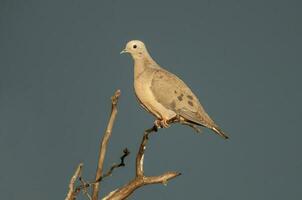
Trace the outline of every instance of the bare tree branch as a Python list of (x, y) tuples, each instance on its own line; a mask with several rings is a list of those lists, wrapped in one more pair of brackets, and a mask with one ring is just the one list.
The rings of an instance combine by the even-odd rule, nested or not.
[(82, 170), (83, 165), (84, 164), (80, 163), (77, 168), (75, 172), (70, 181), (69, 186), (69, 190), (65, 199), (66, 200), (75, 200), (76, 198), (76, 192), (74, 188), (75, 188), (74, 186), (77, 179), (80, 175)]
[[(112, 165), (108, 171), (103, 175), (103, 166), (107, 148), (110, 137), (117, 113), (117, 104), (120, 94), (120, 90), (117, 90), (112, 98), (111, 97), (112, 107), (111, 112), (108, 124), (100, 145), (99, 154), (98, 166), (97, 167), (95, 179), (94, 181), (87, 182), (81, 177), (81, 173), (83, 164), (80, 164), (74, 174), (70, 181), (69, 187), (69, 191), (65, 199), (66, 200), (75, 200), (77, 195), (82, 191), (85, 196), (90, 200), (98, 200), (98, 198), (100, 187), (100, 182), (105, 178), (111, 175), (113, 171), (117, 168), (125, 166), (124, 160), (129, 154), (128, 149), (124, 149), (123, 154), (120, 159), (120, 163)], [(131, 195), (136, 189), (145, 185), (154, 184), (164, 184), (166, 185), (169, 180), (175, 178), (181, 174), (177, 172), (167, 172), (162, 174), (158, 176), (144, 176), (144, 157), (147, 144), (149, 138), (152, 133), (157, 132), (160, 127), (155, 124), (152, 128), (145, 130), (137, 155), (136, 160), (136, 171), (135, 178), (123, 186), (111, 192), (102, 199), (105, 200), (121, 200), (125, 199)], [(82, 184), (75, 188), (75, 182), (79, 178), (80, 183)], [(92, 195), (89, 194), (87, 188), (92, 187)]]
[(77, 186), (75, 189), (75, 195), (76, 195), (81, 191), (83, 191), (83, 194), (87, 196), (89, 200), (91, 200), (92, 199), (88, 192), (87, 188), (88, 188), (93, 185), (101, 181), (105, 178), (111, 175), (114, 169), (125, 166), (125, 159), (130, 153), (128, 149), (126, 147), (123, 151), (123, 155), (120, 157), (120, 161), (121, 160), (119, 164), (113, 164), (107, 172), (101, 176), (98, 180), (94, 181), (86, 182), (79, 174), (79, 180), (81, 183), (81, 185)]
[[(120, 94), (120, 90), (117, 90), (112, 98), (111, 97), (112, 107), (111, 112), (108, 124), (104, 135), (100, 146), (99, 153), (99, 158), (98, 163), (95, 180), (99, 180), (103, 173), (103, 165), (106, 153), (108, 142), (111, 135), (117, 112), (117, 105)], [(92, 200), (96, 200), (98, 199), (98, 195), (100, 188), (100, 182), (96, 182), (93, 186), (92, 196)]]
[(167, 172), (159, 176), (145, 176), (144, 173), (144, 155), (146, 147), (150, 134), (154, 132), (157, 132), (158, 128), (155, 124), (152, 128), (146, 130), (143, 137), (138, 153), (136, 159), (136, 177), (131, 181), (117, 190), (113, 191), (103, 198), (103, 200), (121, 200), (125, 199), (131, 195), (136, 189), (145, 185), (159, 183), (166, 184), (169, 180), (181, 175), (180, 173), (176, 172)]
[(121, 167), (124, 167), (125, 166), (125, 162), (124, 161), (126, 157), (131, 153), (129, 151), (126, 147), (123, 151), (124, 154), (122, 155), (120, 159), (122, 161), (118, 164), (116, 164), (112, 165), (108, 171), (109, 172), (107, 172), (99, 178), (96, 182), (100, 182), (101, 181), (105, 178), (111, 175), (114, 169)]
[(152, 128), (145, 130), (143, 138), (137, 155), (136, 160), (136, 175), (137, 177), (142, 176), (144, 175), (143, 166), (144, 159), (144, 155), (146, 147), (147, 142), (151, 133), (159, 131), (156, 125), (155, 124)]
[[(80, 181), (82, 185), (82, 191), (85, 196), (90, 200), (92, 200), (92, 199), (89, 193), (88, 192), (87, 188), (91, 185), (85, 181), (84, 180), (80, 175), (79, 177), (79, 181)], [(76, 189), (76, 191), (80, 192), (81, 190), (78, 186)]]

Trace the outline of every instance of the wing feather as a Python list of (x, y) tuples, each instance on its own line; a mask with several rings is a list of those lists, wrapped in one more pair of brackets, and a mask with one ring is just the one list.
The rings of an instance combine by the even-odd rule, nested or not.
[(188, 86), (180, 79), (175, 75), (163, 69), (159, 69), (154, 72), (152, 81), (151, 86), (151, 90), (156, 100), (161, 103), (165, 107), (173, 111), (187, 120), (195, 123), (201, 125), (206, 126), (214, 124), (213, 120), (209, 117), (200, 103), (198, 99)]

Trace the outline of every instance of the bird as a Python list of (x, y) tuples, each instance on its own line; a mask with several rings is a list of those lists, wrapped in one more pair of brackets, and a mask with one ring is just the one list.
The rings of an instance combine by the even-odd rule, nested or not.
[(187, 84), (174, 74), (161, 67), (150, 55), (144, 43), (139, 40), (132, 40), (127, 42), (126, 46), (119, 54), (128, 53), (132, 56), (134, 63), (134, 86), (135, 94), (140, 104), (145, 110), (154, 115), (156, 119), (154, 123), (158, 128), (168, 128), (173, 123), (178, 123), (189, 126), (198, 132), (200, 131), (199, 126), (208, 128), (225, 139), (229, 138), (210, 117), (205, 110), (197, 97), (187, 85)]

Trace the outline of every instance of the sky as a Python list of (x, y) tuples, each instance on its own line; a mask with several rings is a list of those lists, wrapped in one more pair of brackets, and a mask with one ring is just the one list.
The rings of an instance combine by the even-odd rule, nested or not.
[[(110, 178), (103, 180), (100, 197), (132, 180), (134, 176), (135, 158), (144, 130), (152, 125), (155, 118), (138, 105), (133, 88), (133, 62), (130, 56), (118, 54), (129, 40), (138, 39), (144, 41), (152, 57), (165, 69), (177, 75), (188, 84), (198, 97), (208, 113), (231, 138), (226, 141), (204, 128), (202, 134), (196, 134), (192, 129), (179, 125), (174, 125), (151, 137), (145, 155), (145, 175), (158, 175), (167, 171), (179, 171), (182, 175), (170, 181), (167, 185), (151, 185), (140, 188), (128, 199), (163, 199), (252, 200), (285, 199), (298, 200), (302, 198), (301, 122), (302, 118), (301, 67), (302, 26), (301, 1), (295, 0), (244, 0), (154, 1), (94, 0), (30, 0), (24, 1), (0, 0), (0, 189), (1, 199), (11, 200), (64, 199), (67, 192), (69, 180), (78, 164), (84, 162), (83, 177), (91, 181), (95, 174), (100, 140), (107, 123), (110, 111), (110, 98), (117, 88), (122, 92), (118, 107), (118, 114), (106, 156), (105, 169), (118, 162), (124, 148), (128, 148), (132, 154), (126, 159), (126, 167), (117, 169)], [(83, 195), (77, 199), (86, 199)]]

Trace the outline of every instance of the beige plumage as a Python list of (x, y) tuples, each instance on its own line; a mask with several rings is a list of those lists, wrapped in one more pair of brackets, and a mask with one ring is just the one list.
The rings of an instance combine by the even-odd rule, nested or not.
[(229, 138), (214, 122), (205, 111), (198, 99), (187, 85), (175, 75), (160, 67), (152, 58), (149, 54), (143, 42), (136, 40), (134, 40), (127, 43), (126, 48), (120, 53), (129, 53), (132, 55), (134, 62), (134, 86), (136, 95), (140, 103), (146, 110), (154, 115), (157, 119), (155, 122), (158, 127), (169, 127), (169, 123), (177, 122), (190, 126), (196, 130), (199, 130), (196, 125), (207, 127), (226, 139)]

